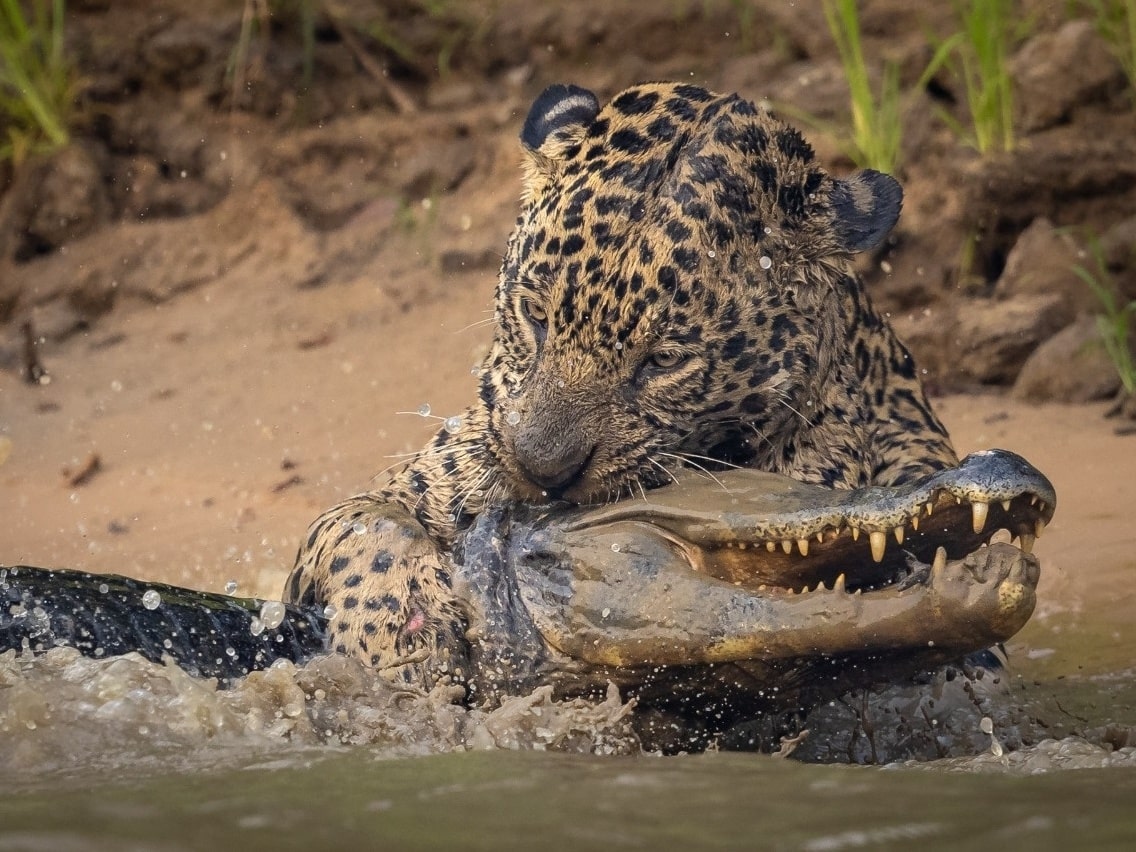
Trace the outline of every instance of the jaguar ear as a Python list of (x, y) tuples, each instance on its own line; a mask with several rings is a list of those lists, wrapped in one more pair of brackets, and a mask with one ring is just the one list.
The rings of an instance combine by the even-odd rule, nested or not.
[(898, 219), (902, 205), (903, 192), (898, 182), (889, 175), (870, 169), (866, 169), (855, 173), (846, 179), (834, 179), (830, 196), (834, 217), (834, 224), (842, 245), (847, 251), (856, 252), (868, 250), (878, 245), (890, 231)]
[(562, 163), (570, 150), (581, 143), (588, 128), (600, 110), (598, 100), (592, 92), (573, 85), (557, 84), (547, 87), (534, 102), (523, 125), (521, 139), (525, 154), (525, 185), (524, 196), (526, 200), (536, 196), (545, 185), (558, 176)]

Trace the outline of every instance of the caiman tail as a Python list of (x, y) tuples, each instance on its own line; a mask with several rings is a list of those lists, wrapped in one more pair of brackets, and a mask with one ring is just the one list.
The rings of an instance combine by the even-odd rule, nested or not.
[(280, 658), (300, 662), (325, 649), (326, 619), (319, 611), (273, 602), (198, 591), (166, 584), (146, 582), (122, 576), (18, 566), (0, 568), (0, 651), (12, 649), (37, 652), (60, 646), (72, 646), (91, 658), (135, 652), (156, 663), (168, 658), (193, 675), (231, 679), (265, 668)]

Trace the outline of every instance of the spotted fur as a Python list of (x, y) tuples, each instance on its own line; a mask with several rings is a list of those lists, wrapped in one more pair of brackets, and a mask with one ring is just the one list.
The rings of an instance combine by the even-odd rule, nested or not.
[(572, 86), (552, 86), (535, 101), (521, 133), (525, 173), (521, 212), (507, 246), (496, 296), (496, 335), (481, 372), (479, 394), (455, 433), (443, 430), (379, 491), (357, 496), (326, 512), (311, 528), (285, 592), (289, 600), (332, 604), (332, 647), (417, 682), (432, 683), (440, 669), (460, 669), (463, 624), (450, 587), (447, 554), (457, 534), (491, 501), (561, 499), (580, 504), (614, 500), (668, 482), (670, 471), (685, 464), (711, 469), (734, 465), (764, 469), (837, 488), (898, 484), (958, 461), (945, 431), (927, 402), (910, 355), (872, 305), (852, 266), (852, 254), (877, 246), (898, 218), (903, 193), (892, 178), (869, 170), (841, 180), (826, 174), (799, 133), (738, 96), (721, 96), (691, 85), (657, 83), (628, 88), (601, 110), (594, 94)]

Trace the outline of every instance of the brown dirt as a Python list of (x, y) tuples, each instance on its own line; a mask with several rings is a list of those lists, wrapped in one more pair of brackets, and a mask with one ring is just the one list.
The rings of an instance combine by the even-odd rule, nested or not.
[[(822, 22), (808, 4), (757, 3), (754, 31), (741, 33), (735, 3), (638, 4), (587, 0), (565, 7), (506, 0), (467, 8), (493, 11), (477, 26), (418, 19), (395, 3), (424, 45), (455, 28), (465, 41), (446, 77), (365, 46), (392, 76), (372, 79), (326, 20), (318, 28), (312, 89), (302, 98), (299, 39), (285, 21), (263, 43), (236, 105), (224, 74), (240, 15), (224, 2), (77, 3), (70, 34), (88, 84), (86, 123), (74, 148), (16, 173), (0, 201), (0, 446), (0, 516), (4, 521), (2, 561), (123, 573), (217, 590), (236, 579), (241, 593), (277, 596), (305, 526), (322, 508), (367, 486), (398, 454), (420, 447), (439, 417), (460, 411), (475, 389), (470, 370), (486, 344), (497, 257), (512, 220), (518, 186), (516, 133), (528, 101), (548, 82), (574, 79), (606, 96), (638, 78), (681, 78), (778, 101), (831, 120), (844, 110), (845, 95)], [(1031, 130), (1019, 153), (982, 159), (960, 147), (935, 118), (931, 94), (913, 93), (905, 158), (906, 211), (892, 247), (864, 264), (876, 295), (907, 331), (936, 388), (1008, 385), (1043, 338), (1072, 324), (1091, 307), (1070, 298), (1027, 311), (1029, 264), (1006, 264), (1019, 235), (1036, 221), (1089, 227), (1108, 237), (1111, 267), (1129, 297), (1136, 297), (1136, 268), (1129, 239), (1136, 199), (1130, 93), (1107, 63), (1069, 97), (1030, 111)], [(1029, 405), (988, 394), (947, 396), (937, 402), (961, 451), (999, 445), (1022, 453), (1055, 480), (1061, 502), (1052, 531), (1037, 545), (1045, 566), (1041, 608), (1023, 643), (1070, 650), (1058, 669), (1090, 664), (1105, 672), (1131, 664), (1116, 648), (1131, 647), (1136, 440), (1116, 434), (1101, 405)], [(927, 58), (921, 28), (950, 29), (945, 10), (924, 21), (906, 3), (868, 3), (864, 24), (871, 51), (898, 58), (912, 81)], [(47, 383), (26, 384), (23, 323), (32, 322)], [(812, 131), (818, 152), (836, 171), (849, 169), (832, 135)], [(990, 315), (1015, 318), (1014, 335), (1032, 334), (1030, 347), (1008, 346)], [(1059, 33), (1061, 17), (1039, 2), (1041, 33)], [(967, 234), (980, 236), (974, 265), (959, 268)], [(1102, 640), (1091, 647), (1066, 640), (1080, 629)], [(949, 110), (949, 79), (931, 91)], [(998, 282), (1004, 266), (1014, 269), (1014, 282)]]

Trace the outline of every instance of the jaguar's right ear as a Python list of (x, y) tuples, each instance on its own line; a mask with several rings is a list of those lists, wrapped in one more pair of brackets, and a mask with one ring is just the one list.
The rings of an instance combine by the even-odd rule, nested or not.
[(523, 125), (520, 138), (525, 152), (524, 169), (524, 198), (528, 200), (538, 195), (543, 187), (558, 176), (561, 166), (569, 151), (582, 143), (585, 133), (599, 111), (599, 102), (592, 92), (574, 85), (556, 84), (546, 88), (534, 102)]

